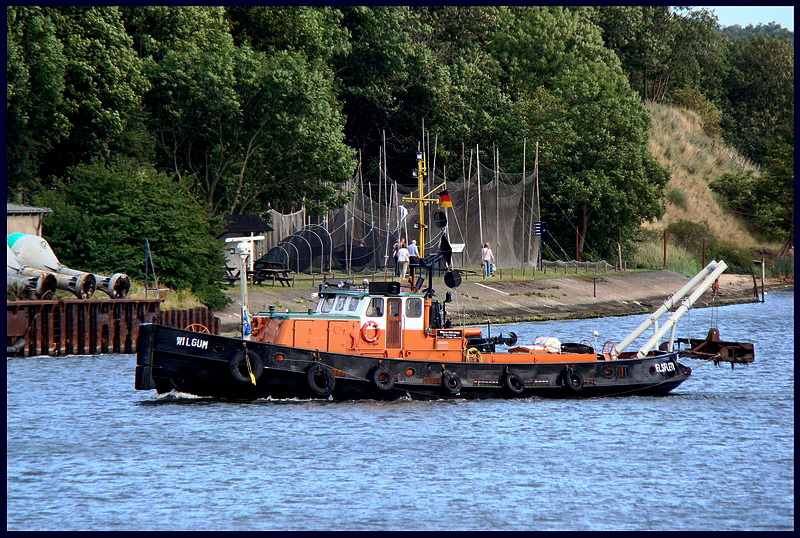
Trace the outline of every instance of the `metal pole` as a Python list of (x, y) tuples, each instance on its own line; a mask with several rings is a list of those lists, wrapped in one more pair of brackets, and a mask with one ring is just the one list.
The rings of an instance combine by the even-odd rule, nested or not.
[(714, 270), (718, 265), (716, 261), (712, 261), (688, 282), (677, 292), (671, 296), (652, 314), (637, 327), (631, 334), (618, 344), (617, 351), (621, 352), (625, 349), (651, 325), (656, 325), (659, 318), (665, 313), (673, 308), (678, 300), (682, 298), (700, 282), (703, 278)]
[[(694, 303), (708, 289), (727, 267), (724, 261), (720, 261), (717, 266), (705, 279), (698, 288), (685, 300), (683, 305), (679, 307), (666, 323), (653, 335), (637, 353), (638, 358), (644, 357), (657, 343), (660, 338), (677, 323), (680, 318)], [(670, 338), (669, 347), (670, 352), (673, 348), (673, 342)]]

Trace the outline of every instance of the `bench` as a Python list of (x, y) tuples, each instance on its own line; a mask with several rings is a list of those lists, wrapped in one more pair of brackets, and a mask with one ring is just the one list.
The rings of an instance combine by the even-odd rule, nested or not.
[(261, 284), (266, 280), (271, 280), (274, 286), (277, 281), (283, 286), (293, 286), (294, 279), (288, 276), (289, 271), (279, 262), (264, 262), (258, 261), (254, 266), (254, 270), (248, 272), (248, 276), (252, 279), (253, 284)]
[(229, 285), (234, 285), (240, 278), (241, 271), (237, 268), (229, 266), (226, 266), (223, 276), (223, 280), (227, 281)]

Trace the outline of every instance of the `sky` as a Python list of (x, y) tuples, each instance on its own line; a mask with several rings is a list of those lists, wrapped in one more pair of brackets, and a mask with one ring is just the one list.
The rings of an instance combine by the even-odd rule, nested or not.
[(696, 9), (704, 7), (713, 11), (717, 15), (720, 25), (724, 27), (737, 24), (743, 27), (750, 25), (756, 26), (760, 23), (766, 24), (772, 22), (776, 22), (781, 26), (793, 32), (794, 26), (794, 7), (790, 6), (733, 6), (729, 7), (717, 6), (691, 6)]

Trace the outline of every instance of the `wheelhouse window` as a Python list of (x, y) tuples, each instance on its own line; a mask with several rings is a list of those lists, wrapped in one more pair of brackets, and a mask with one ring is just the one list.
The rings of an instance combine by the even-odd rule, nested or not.
[(360, 302), (360, 298), (358, 297), (350, 297), (350, 300), (348, 304), (348, 311), (352, 313), (357, 311)]
[(389, 318), (396, 318), (400, 317), (401, 313), (401, 305), (402, 305), (401, 301), (389, 301), (388, 305), (389, 307)]
[(323, 313), (327, 313), (332, 310), (335, 303), (336, 297), (333, 295), (325, 295), (320, 305), (320, 311)]
[(375, 297), (371, 299), (369, 307), (367, 311), (367, 317), (383, 317), (384, 311), (384, 299), (379, 297)]
[(418, 298), (409, 298), (406, 302), (406, 317), (413, 318), (417, 318), (422, 316), (422, 299)]
[(335, 310), (338, 312), (344, 311), (345, 304), (347, 300), (348, 297), (344, 295), (341, 295), (337, 297)]

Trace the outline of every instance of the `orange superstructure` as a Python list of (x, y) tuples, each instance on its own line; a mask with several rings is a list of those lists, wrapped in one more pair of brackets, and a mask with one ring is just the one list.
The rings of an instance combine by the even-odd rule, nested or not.
[(531, 345), (512, 348), (503, 353), (494, 353), (494, 344), (501, 343), (514, 346), (515, 337), (486, 342), (482, 337), (482, 329), (475, 327), (439, 327), (436, 319), (439, 314), (439, 303), (422, 293), (412, 291), (400, 292), (399, 286), (378, 286), (383, 292), (333, 288), (320, 292), (317, 308), (307, 313), (257, 313), (252, 318), (252, 340), (277, 345), (370, 357), (394, 358), (419, 361), (509, 363), (584, 362), (609, 359), (592, 353), (565, 353), (559, 348)]

